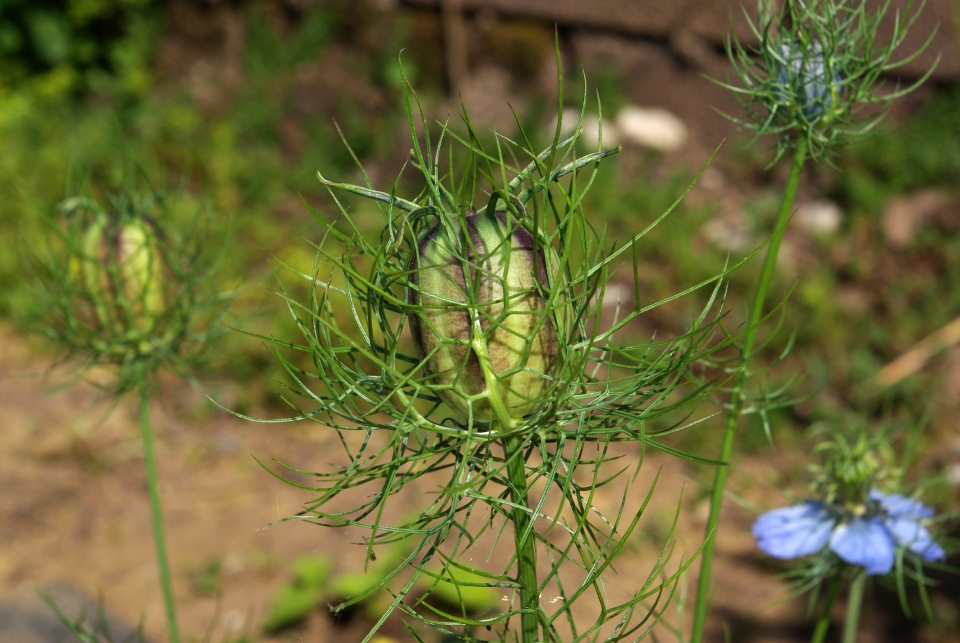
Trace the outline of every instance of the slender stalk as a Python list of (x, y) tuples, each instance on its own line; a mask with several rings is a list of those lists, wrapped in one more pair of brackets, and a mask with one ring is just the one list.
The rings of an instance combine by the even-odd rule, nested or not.
[(807, 141), (801, 137), (798, 141), (773, 234), (770, 240), (753, 301), (743, 341), (742, 356), (744, 364), (737, 377), (726, 419), (719, 461), (712, 490), (709, 516), (705, 532), (705, 543), (702, 555), (695, 606), (691, 643), (701, 643), (708, 610), (708, 598), (712, 582), (712, 564), (715, 542), (715, 532), (718, 524), (733, 445), (736, 426), (743, 407), (743, 393), (746, 377), (746, 364), (749, 360), (755, 343), (757, 327), (763, 316), (763, 307), (776, 265), (777, 257), (786, 225), (789, 220), (800, 176), (807, 154)]
[[(529, 512), (516, 507), (512, 512), (517, 555), (518, 581), (520, 585), (521, 623), (522, 643), (534, 643), (539, 641), (539, 598), (534, 541), (532, 534), (525, 538), (531, 520)], [(522, 440), (517, 436), (504, 438), (503, 443), (507, 460), (507, 472), (513, 501), (522, 507), (529, 507), (525, 466), (522, 451)]]
[[(527, 483), (523, 453), (523, 440), (515, 435), (503, 438), (507, 475), (512, 498), (517, 507), (511, 513), (514, 529), (517, 560), (517, 581), (520, 586), (521, 608), (521, 643), (535, 643), (539, 641), (539, 595), (536, 568), (535, 546), (532, 532), (525, 538), (531, 522), (527, 492)], [(499, 384), (494, 370), (491, 364), (484, 334), (477, 309), (472, 309), (472, 340), (471, 345), (483, 372), (487, 389), (491, 392), (488, 399), (500, 429), (504, 431), (510, 431), (515, 425), (499, 393)], [(505, 291), (505, 299), (509, 298)]]
[(161, 513), (157, 474), (153, 446), (153, 438), (149, 410), (149, 393), (146, 375), (142, 373), (139, 377), (140, 409), (140, 423), (144, 454), (154, 540), (156, 549), (160, 580), (164, 600), (170, 643), (181, 643), (177, 623)]
[(866, 578), (866, 573), (860, 572), (853, 580), (850, 587), (847, 603), (847, 609), (842, 639), (842, 643), (855, 643), (857, 634)]
[(815, 628), (811, 641), (811, 643), (822, 643), (830, 625), (830, 616), (832, 608), (840, 588), (843, 576), (842, 572), (838, 571), (833, 578), (823, 603), (822, 611)]

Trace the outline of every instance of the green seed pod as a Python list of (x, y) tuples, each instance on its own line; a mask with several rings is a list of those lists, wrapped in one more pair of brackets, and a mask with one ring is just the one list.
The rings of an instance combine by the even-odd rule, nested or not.
[(532, 234), (512, 221), (510, 230), (503, 212), (491, 217), (483, 213), (472, 213), (463, 221), (466, 233), (444, 234), (439, 225), (421, 239), (411, 263), (411, 287), (408, 302), (416, 308), (411, 318), (411, 330), (418, 355), (424, 361), (429, 384), (439, 387), (438, 394), (456, 413), (467, 419), (471, 405), (474, 421), (496, 420), (499, 411), (516, 420), (537, 411), (544, 403), (550, 380), (560, 365), (559, 341), (566, 341), (570, 324), (569, 304), (558, 297), (549, 311), (547, 305), (551, 289), (563, 286), (559, 258), (551, 247), (535, 243)]
[(103, 330), (115, 335), (131, 332), (140, 335), (149, 334), (165, 307), (164, 300), (162, 258), (156, 242), (154, 227), (147, 221), (139, 218), (120, 223), (100, 216), (83, 235), (82, 242), (84, 283), (93, 302), (96, 317)]

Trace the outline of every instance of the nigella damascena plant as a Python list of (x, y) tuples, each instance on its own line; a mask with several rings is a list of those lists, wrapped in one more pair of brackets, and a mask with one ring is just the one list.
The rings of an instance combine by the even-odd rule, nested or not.
[(190, 230), (180, 230), (160, 193), (138, 194), (123, 191), (108, 198), (106, 206), (86, 197), (69, 198), (59, 206), (57, 216), (49, 221), (51, 233), (46, 253), (36, 253), (30, 258), (39, 297), (27, 327), (42, 332), (63, 352), (65, 359), (75, 359), (82, 368), (97, 365), (110, 366), (118, 376), (111, 385), (119, 393), (133, 385), (139, 376), (160, 366), (172, 366), (187, 373), (194, 368), (220, 325), (214, 322), (222, 312), (226, 299), (215, 291), (211, 273), (218, 259), (203, 242), (205, 227), (199, 216), (190, 223)]
[[(726, 46), (740, 84), (719, 83), (732, 90), (745, 112), (745, 118), (730, 118), (759, 135), (774, 134), (778, 142), (778, 158), (802, 141), (811, 156), (818, 157), (853, 138), (872, 132), (891, 102), (918, 87), (933, 70), (913, 84), (891, 91), (877, 92), (882, 76), (895, 74), (896, 68), (920, 52), (894, 58), (920, 10), (888, 16), (889, 2), (871, 10), (866, 0), (787, 0), (778, 8), (775, 3), (759, 2), (756, 21), (747, 17), (758, 46), (744, 46), (732, 34)], [(879, 41), (878, 32), (883, 21), (889, 21), (889, 40)]]
[[(368, 531), (363, 544), (371, 561), (382, 548), (402, 546), (407, 556), (392, 572), (371, 579), (371, 585), (334, 608), (348, 608), (387, 587), (395, 597), (377, 628), (395, 611), (457, 639), (472, 640), (471, 628), (484, 626), (503, 641), (542, 642), (636, 639), (655, 604), (646, 602), (677, 580), (677, 573), (664, 572), (666, 552), (636, 584), (634, 595), (617, 604), (608, 603), (601, 585), (611, 563), (640, 522), (639, 503), (652, 495), (624, 491), (624, 508), (607, 517), (592, 502), (595, 487), (621, 480), (616, 443), (633, 442), (679, 454), (658, 439), (684, 426), (656, 420), (698, 402), (710, 388), (691, 374), (690, 366), (715, 349), (707, 343), (717, 322), (714, 304), (720, 277), (703, 282), (713, 293), (687, 333), (668, 341), (643, 342), (630, 333), (633, 320), (661, 302), (640, 303), (638, 239), (655, 226), (609, 249), (584, 212), (584, 196), (600, 163), (619, 150), (601, 150), (577, 159), (575, 135), (562, 141), (559, 133), (541, 153), (500, 135), (477, 134), (464, 111), (458, 125), (413, 120), (420, 103), (405, 85), (415, 178), (399, 177), (390, 192), (321, 178), (339, 212), (332, 222), (314, 213), (324, 231), (311, 271), (278, 264), (310, 288), (304, 301), (281, 281), (281, 293), (303, 338), (299, 343), (265, 338), (276, 346), (300, 399), (300, 413), (289, 420), (311, 420), (344, 435), (342, 461), (314, 475), (312, 489), (320, 496), (295, 518)], [(422, 609), (439, 583), (461, 583), (464, 596), (484, 587), (502, 597), (502, 609), (474, 613), (466, 602), (454, 610)], [(607, 284), (620, 263), (633, 267), (632, 302), (603, 310)], [(572, 625), (571, 603), (594, 601), (592, 620)], [(365, 491), (351, 509), (326, 503), (357, 487)], [(436, 491), (414, 496), (425, 504), (410, 516), (408, 484)], [(377, 238), (370, 235), (371, 201), (378, 207), (382, 229)], [(501, 559), (494, 552), (504, 546), (503, 530), (513, 531), (513, 550)], [(413, 182), (420, 194), (408, 199), (399, 193)]]
[[(36, 284), (35, 306), (22, 321), (27, 329), (43, 334), (61, 352), (61, 361), (72, 361), (81, 378), (90, 367), (101, 367), (92, 383), (118, 397), (134, 388), (139, 394), (140, 428), (152, 526), (170, 643), (180, 642), (163, 524), (149, 407), (155, 370), (164, 367), (191, 378), (204, 363), (208, 347), (222, 327), (217, 322), (231, 296), (217, 292), (213, 273), (219, 261), (218, 248), (208, 240), (218, 229), (208, 225), (204, 216), (193, 215), (188, 225), (181, 229), (177, 215), (160, 193), (119, 192), (109, 198), (106, 206), (86, 197), (69, 198), (60, 205), (57, 216), (48, 220), (50, 234), (45, 248), (28, 256)], [(104, 371), (115, 377), (103, 378)]]
[[(748, 363), (754, 359), (758, 325), (765, 315), (766, 299), (775, 272), (780, 244), (793, 212), (793, 202), (806, 161), (824, 157), (852, 139), (873, 132), (891, 102), (922, 84), (933, 69), (911, 86), (881, 93), (877, 91), (882, 75), (895, 73), (895, 68), (919, 54), (915, 52), (895, 61), (894, 56), (918, 14), (908, 8), (906, 14), (886, 15), (890, 2), (879, 3), (877, 10), (867, 8), (867, 0), (785, 0), (781, 3), (760, 1), (756, 21), (746, 16), (758, 44), (747, 48), (732, 33), (727, 42), (727, 52), (740, 83), (717, 82), (732, 91), (745, 114), (741, 117), (727, 116), (759, 137), (768, 134), (776, 136), (777, 146), (771, 167), (786, 155), (792, 160), (753, 299), (741, 345), (742, 364), (732, 385), (719, 462), (729, 462), (733, 453), (737, 423), (744, 408), (762, 409), (788, 404), (785, 388), (771, 397), (766, 390), (757, 397), (746, 385), (757, 372)], [(718, 526), (727, 476), (727, 466), (720, 466), (715, 474), (696, 598), (691, 642), (699, 643), (703, 640), (712, 588), (713, 535)], [(877, 37), (883, 21), (890, 21), (889, 39), (882, 42)]]
[(819, 41), (815, 40), (806, 44), (800, 41), (789, 42), (781, 44), (779, 66), (770, 70), (775, 82), (776, 97), (788, 121), (802, 120), (806, 126), (814, 126), (823, 118), (832, 118), (832, 107), (843, 92), (842, 80), (839, 74), (831, 74), (830, 61), (824, 56), (823, 47)]
[(812, 606), (821, 587), (824, 591), (813, 642), (822, 643), (829, 627), (833, 604), (845, 579), (850, 580), (844, 640), (853, 640), (858, 625), (866, 577), (894, 574), (902, 606), (909, 612), (904, 580), (909, 577), (922, 586), (927, 583), (923, 567), (946, 561), (946, 551), (934, 535), (936, 520), (933, 509), (914, 497), (882, 491), (880, 486), (889, 486), (902, 476), (902, 471), (892, 465), (894, 447), (884, 433), (870, 434), (863, 428), (852, 439), (837, 431), (830, 431), (814, 450), (820, 455), (820, 462), (810, 468), (814, 474), (811, 498), (797, 504), (768, 511), (759, 516), (752, 529), (758, 548), (772, 557), (785, 560), (805, 559), (794, 571), (798, 586), (813, 593)]

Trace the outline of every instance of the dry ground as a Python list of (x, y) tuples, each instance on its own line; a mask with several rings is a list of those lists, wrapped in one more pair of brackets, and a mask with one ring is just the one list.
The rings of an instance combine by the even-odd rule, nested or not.
[[(152, 641), (163, 641), (165, 630), (153, 549), (134, 404), (126, 398), (113, 410), (86, 385), (51, 392), (53, 381), (40, 379), (46, 359), (30, 353), (27, 339), (8, 327), (0, 327), (0, 490), (0, 601), (32, 593), (32, 588), (64, 580), (90, 595), (101, 595), (110, 613), (130, 624), (142, 619)], [(356, 569), (362, 562), (361, 534), (300, 523), (266, 524), (297, 511), (310, 494), (274, 480), (253, 460), (273, 458), (307, 470), (323, 468), (335, 437), (318, 425), (257, 425), (218, 411), (189, 386), (168, 381), (153, 411), (165, 515), (181, 624), (187, 640), (199, 640), (212, 622), (216, 643), (230, 632), (246, 628), (256, 641), (359, 642), (368, 624), (360, 618), (340, 625), (318, 610), (303, 627), (268, 638), (257, 629), (273, 592), (287, 577), (291, 561), (310, 551), (334, 556), (338, 569)], [(810, 631), (804, 623), (802, 601), (778, 602), (784, 587), (775, 577), (777, 566), (766, 564), (756, 555), (749, 532), (752, 514), (731, 504), (718, 540), (716, 611), (709, 641), (724, 641), (723, 626), (728, 625), (734, 641), (774, 643), (807, 641)], [(613, 579), (612, 594), (627, 592), (646, 574), (682, 490), (686, 489), (677, 554), (689, 555), (699, 543), (707, 508), (686, 464), (655, 454), (648, 458), (634, 493), (641, 494), (657, 470), (662, 472), (654, 503)], [(752, 459), (736, 469), (731, 486), (765, 507), (783, 501), (778, 492), (764, 491), (792, 462), (783, 454), (774, 452), (761, 460)], [(867, 614), (862, 641), (949, 641), (932, 628), (893, 634), (899, 624), (879, 612)], [(190, 579), (212, 558), (222, 562), (220, 601), (197, 593)], [(406, 495), (402, 509), (407, 512), (429, 489), (423, 486)], [(232, 399), (229, 385), (210, 389), (224, 400)], [(614, 504), (617, 498), (600, 496), (598, 504)]]

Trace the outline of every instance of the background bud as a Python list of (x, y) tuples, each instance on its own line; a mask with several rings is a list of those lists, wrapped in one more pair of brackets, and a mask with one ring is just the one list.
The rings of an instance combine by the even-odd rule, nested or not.
[[(522, 418), (543, 406), (552, 375), (557, 371), (560, 359), (559, 341), (564, 341), (569, 331), (569, 304), (559, 297), (548, 307), (551, 289), (563, 288), (559, 259), (553, 249), (538, 242), (512, 218), (509, 223), (505, 214), (472, 213), (463, 220), (462, 230), (448, 230), (439, 224), (421, 239), (411, 263), (411, 288), (408, 301), (416, 308), (411, 318), (411, 330), (418, 354), (425, 363), (429, 385), (441, 387), (437, 392), (451, 408), (466, 419), (471, 411), (475, 421), (494, 420), (499, 403), (511, 418)], [(495, 381), (494, 391), (488, 385)]]
[(96, 318), (105, 331), (115, 334), (134, 333), (144, 335), (151, 333), (158, 317), (164, 311), (163, 284), (163, 260), (157, 244), (155, 230), (151, 223), (140, 217), (121, 222), (109, 217), (98, 217), (83, 236), (82, 245), (84, 282), (95, 309)]

